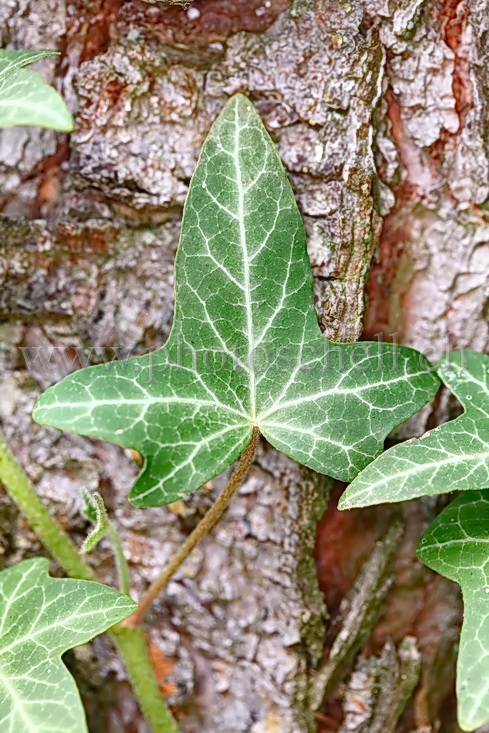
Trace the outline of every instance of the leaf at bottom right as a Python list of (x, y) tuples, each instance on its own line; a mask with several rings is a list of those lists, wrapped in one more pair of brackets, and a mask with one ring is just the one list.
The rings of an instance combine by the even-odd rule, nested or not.
[(466, 491), (442, 511), (424, 535), (418, 548), (418, 556), (423, 563), (461, 586), (464, 604), (464, 616), (457, 665), (457, 693), (459, 726), (465, 731), (472, 731), (489, 722), (489, 489), (475, 491)]

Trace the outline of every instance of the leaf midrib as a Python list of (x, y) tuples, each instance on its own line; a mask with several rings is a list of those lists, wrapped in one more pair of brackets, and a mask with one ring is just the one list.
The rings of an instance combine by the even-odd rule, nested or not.
[[(380, 386), (387, 386), (404, 381), (406, 376), (403, 375), (387, 380), (376, 382), (369, 382), (363, 385), (358, 385), (349, 388), (333, 387), (324, 391), (300, 397), (282, 402), (277, 401), (270, 407), (258, 416), (258, 421), (262, 422), (269, 417), (280, 410), (330, 396), (356, 394), (376, 388)], [(411, 374), (412, 377), (422, 376), (426, 374), (426, 370)], [(321, 336), (324, 340), (326, 344), (328, 343), (325, 337)], [(317, 359), (318, 364), (321, 359)]]
[(447, 540), (442, 542), (438, 542), (434, 544), (427, 545), (421, 548), (422, 553), (441, 548), (450, 547), (451, 545), (476, 544), (489, 544), (489, 536), (487, 539), (483, 538), (475, 538), (471, 536), (467, 536), (466, 538), (456, 538)]
[[(137, 398), (123, 398), (124, 405), (136, 405), (141, 406), (145, 405), (150, 406), (154, 404), (186, 404), (194, 406), (221, 408), (227, 411), (249, 420), (248, 414), (228, 405), (225, 405), (219, 401), (205, 400), (199, 400), (191, 398), (165, 397)], [(85, 407), (88, 409), (100, 406), (120, 406), (121, 402), (121, 398), (117, 399), (95, 399), (85, 402), (76, 402), (77, 407)], [(45, 411), (54, 410), (59, 408), (59, 403), (53, 403), (39, 408)]]
[(253, 424), (256, 424), (256, 397), (255, 370), (251, 360), (254, 352), (253, 317), (252, 311), (249, 255), (247, 245), (247, 236), (245, 224), (245, 215), (244, 194), (239, 157), (240, 139), (241, 128), (238, 123), (238, 109), (236, 105), (235, 112), (235, 129), (233, 159), (234, 164), (237, 189), (238, 220), (240, 241), (242, 251), (243, 265), (245, 308), (247, 325), (248, 347), (249, 382), (250, 394), (250, 403), (251, 417)]
[[(53, 629), (60, 627), (71, 632), (71, 629), (67, 628), (67, 623), (72, 621), (91, 616), (94, 617), (99, 614), (104, 614), (108, 615), (106, 611), (102, 611), (92, 608), (83, 613), (78, 612), (64, 618), (62, 623), (58, 621), (51, 623), (32, 632), (30, 632), (24, 637), (16, 639), (6, 646), (0, 648), (0, 657), (7, 652), (20, 645), (35, 641), (37, 637)], [(57, 652), (49, 651), (49, 656), (56, 656)], [(113, 611), (112, 607), (109, 611)]]
[[(295, 399), (282, 402), (277, 401), (262, 413), (252, 415), (216, 400), (199, 400), (191, 398), (173, 397), (154, 397), (137, 399), (133, 398), (124, 398), (124, 405), (145, 405), (149, 406), (155, 404), (185, 404), (209, 407), (219, 408), (245, 419), (246, 423), (258, 427), (268, 425), (267, 419), (277, 412), (290, 407), (310, 402), (330, 396), (356, 394), (381, 386), (389, 385), (402, 381), (403, 377), (396, 377), (386, 381), (366, 384), (349, 388), (341, 388), (333, 387), (327, 390)], [(89, 401), (76, 403), (78, 407), (84, 407), (90, 410), (94, 406), (117, 406), (121, 403), (120, 399), (97, 399)], [(45, 404), (41, 409), (46, 412), (59, 409), (59, 403)], [(252, 368), (250, 372), (250, 382), (255, 378), (255, 372)], [(251, 396), (256, 408), (256, 391)], [(412, 376), (421, 376), (426, 373), (422, 371)]]
[[(391, 482), (393, 479), (411, 476), (424, 471), (431, 471), (436, 467), (440, 467), (477, 458), (483, 461), (489, 457), (489, 451), (485, 451), (480, 453), (470, 453), (458, 454), (455, 456), (451, 456), (442, 461), (435, 461), (424, 464), (415, 464), (414, 467), (395, 474), (390, 474), (383, 476), (381, 481), (370, 483), (364, 488), (356, 490), (354, 495), (352, 495), (352, 499), (356, 499), (360, 496), (387, 483)], [(442, 450), (437, 446), (427, 446), (427, 448), (434, 450)], [(345, 509), (348, 505), (346, 501), (343, 505)], [(481, 462), (475, 467), (480, 467)], [(410, 459), (406, 458), (403, 460), (412, 460)]]

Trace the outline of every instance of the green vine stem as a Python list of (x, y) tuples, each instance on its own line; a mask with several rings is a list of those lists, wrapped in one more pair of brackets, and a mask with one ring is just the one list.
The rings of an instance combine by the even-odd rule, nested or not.
[[(67, 575), (80, 579), (97, 580), (93, 570), (82, 560), (69, 536), (63, 531), (40, 500), (34, 487), (8, 447), (3, 434), (0, 430), (0, 481), (11, 498), (26, 518), (42, 542)], [(120, 652), (125, 664), (141, 709), (146, 717), (153, 733), (178, 733), (178, 726), (160, 693), (148, 653), (142, 629), (129, 629), (119, 624), (111, 629), (112, 640)], [(114, 546), (117, 555), (116, 542)]]
[(132, 685), (134, 692), (143, 713), (150, 724), (153, 733), (178, 733), (178, 727), (170, 711), (164, 702), (159, 689), (149, 657), (143, 629), (139, 627), (127, 627), (119, 624), (113, 630), (115, 644), (124, 660)]
[(260, 432), (257, 426), (254, 426), (250, 442), (241, 455), (227, 485), (211, 507), (177, 551), (156, 579), (149, 587), (140, 600), (137, 611), (123, 622), (125, 626), (134, 627), (142, 623), (146, 614), (154, 600), (165, 587), (175, 572), (187, 558), (203, 537), (209, 533), (224, 512), (249, 471), (260, 439)]
[(16, 460), (8, 447), (3, 434), (0, 430), (0, 480), (8, 494), (28, 520), (31, 526), (53, 557), (69, 576), (81, 579), (95, 580), (94, 572), (82, 559), (72, 541), (53, 518), (41, 501), (28, 477)]

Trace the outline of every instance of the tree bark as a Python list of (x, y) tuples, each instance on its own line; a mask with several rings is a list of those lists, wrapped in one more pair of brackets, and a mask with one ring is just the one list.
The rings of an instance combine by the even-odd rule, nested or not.
[[(28, 128), (3, 131), (0, 138), (0, 232), (0, 418), (17, 456), (60, 521), (80, 541), (87, 527), (80, 515), (80, 488), (100, 489), (119, 527), (138, 596), (197, 522), (227, 477), (221, 477), (174, 509), (135, 510), (125, 498), (138, 469), (137, 457), (116, 447), (33, 425), (29, 413), (39, 392), (71, 370), (104, 359), (142, 353), (163, 344), (171, 326), (173, 264), (183, 203), (203, 139), (226, 98), (236, 90), (250, 94), (276, 142), (307, 225), (319, 320), (329, 339), (382, 338), (415, 346), (434, 359), (446, 349), (465, 347), (487, 350), (489, 231), (485, 205), (489, 192), (486, 107), (488, 18), (483, 0), (365, 0), (356, 3), (319, 0), (196, 0), (189, 8), (132, 0), (6, 0), (0, 8), (0, 40), (14, 48), (47, 47), (62, 51), (39, 68), (65, 95), (76, 116), (76, 131), (69, 137)], [(431, 498), (396, 507), (337, 514), (335, 503), (340, 487), (300, 467), (262, 443), (252, 472), (219, 525), (178, 573), (150, 616), (152, 654), (184, 733), (306, 733), (310, 731), (456, 731), (453, 694), (454, 656), (461, 615), (457, 588), (427, 571), (415, 560), (416, 543), (438, 507)], [(72, 661), (85, 693), (91, 730), (146, 730), (125, 683), (123, 669), (101, 639), (90, 651), (77, 650)], [(9, 564), (40, 550), (35, 538), (3, 498), (1, 519), (4, 558)], [(396, 433), (395, 438), (416, 434), (456, 413), (458, 407), (444, 394)], [(93, 563), (107, 582), (114, 582), (114, 567), (108, 544), (93, 553)], [(317, 717), (311, 703), (320, 670), (325, 668), (324, 703)], [(316, 530), (331, 488), (332, 499)]]

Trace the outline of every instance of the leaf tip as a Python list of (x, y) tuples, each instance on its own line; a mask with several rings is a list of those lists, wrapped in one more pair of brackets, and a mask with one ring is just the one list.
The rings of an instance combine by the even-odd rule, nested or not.
[(75, 127), (75, 121), (73, 116), (69, 110), (67, 110), (68, 114), (67, 115), (66, 121), (61, 124), (59, 128), (59, 132), (69, 133), (73, 132)]
[(427, 541), (425, 537), (422, 537), (418, 546), (416, 550), (416, 554), (419, 560), (425, 564), (425, 565), (429, 566), (428, 559), (428, 552), (429, 546)]
[[(44, 557), (34, 557), (21, 561), (24, 568), (31, 567), (35, 567), (39, 575), (44, 575), (49, 576), (50, 562), (48, 558)], [(20, 563), (17, 563), (5, 569), (5, 571), (11, 570), (18, 568)]]
[(359, 508), (363, 506), (362, 502), (358, 500), (355, 496), (354, 492), (350, 491), (352, 485), (350, 484), (340, 498), (337, 505), (338, 510), (342, 511)]
[(55, 405), (57, 401), (55, 396), (58, 385), (53, 385), (40, 394), (32, 410), (31, 417), (36, 423), (53, 427), (57, 427), (56, 422), (52, 419), (57, 411), (52, 409)]
[(481, 715), (479, 710), (475, 709), (468, 714), (462, 711), (458, 710), (457, 720), (459, 728), (466, 733), (470, 733), (483, 727), (489, 722), (489, 714)]
[(31, 415), (33, 421), (39, 424), (46, 424), (45, 409), (47, 400), (45, 398), (46, 392), (39, 396), (33, 408)]
[(344, 511), (349, 509), (349, 506), (348, 502), (341, 497), (338, 502), (337, 507), (338, 510), (340, 511)]
[[(238, 92), (230, 96), (225, 104), (224, 109), (228, 111), (236, 107), (237, 108), (242, 107), (248, 112), (253, 113), (259, 117), (258, 113), (253, 103), (247, 95), (242, 92)], [(261, 117), (260, 122), (261, 124)]]

